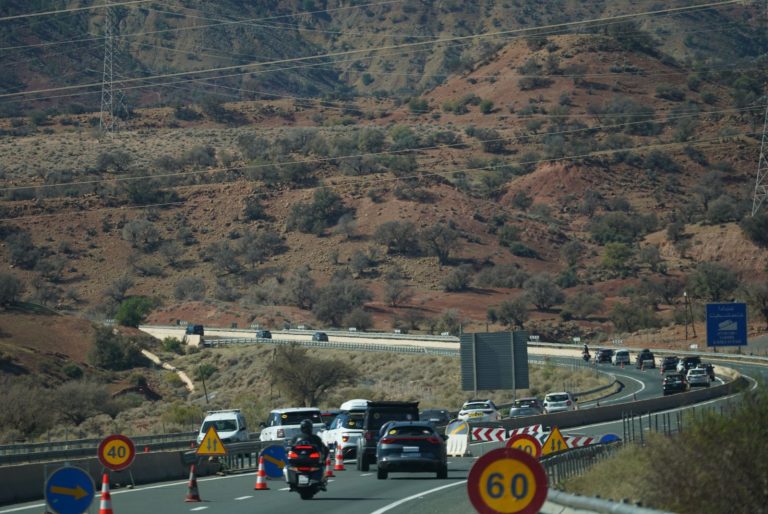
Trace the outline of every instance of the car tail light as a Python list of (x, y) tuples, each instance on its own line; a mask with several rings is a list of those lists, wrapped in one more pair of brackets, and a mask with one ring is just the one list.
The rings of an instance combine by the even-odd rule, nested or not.
[(440, 439), (436, 436), (430, 436), (425, 440), (431, 444), (440, 445), (441, 443)]
[(289, 451), (287, 455), (288, 457), (288, 459), (298, 459), (298, 454), (294, 451)]
[(285, 434), (284, 429), (277, 429), (276, 436), (278, 438), (284, 438), (285, 436)]
[(571, 405), (571, 401), (569, 400), (567, 400), (566, 403), (567, 406), (570, 406)]
[(347, 442), (349, 441), (349, 435), (345, 434), (341, 437), (342, 442), (346, 443)]
[(385, 437), (380, 440), (381, 445), (382, 444), (391, 444), (395, 442), (395, 439), (390, 437)]
[(296, 469), (301, 472), (311, 472), (319, 470), (321, 468), (309, 466), (297, 466)]

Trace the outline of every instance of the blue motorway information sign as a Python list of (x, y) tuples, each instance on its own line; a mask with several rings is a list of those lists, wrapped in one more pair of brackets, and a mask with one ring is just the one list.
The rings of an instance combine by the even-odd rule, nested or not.
[(714, 303), (706, 305), (707, 346), (740, 346), (747, 345), (747, 313), (746, 304), (742, 303)]
[(48, 506), (55, 512), (59, 514), (82, 514), (88, 510), (94, 498), (94, 485), (90, 476), (80, 468), (68, 466), (58, 469), (49, 477), (45, 487), (45, 495)]

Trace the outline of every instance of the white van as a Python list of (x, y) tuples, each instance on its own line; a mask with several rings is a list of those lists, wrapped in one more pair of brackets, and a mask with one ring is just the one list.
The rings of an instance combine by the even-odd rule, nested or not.
[(364, 399), (352, 399), (341, 404), (339, 415), (331, 422), (328, 430), (324, 431), (321, 435), (323, 442), (330, 448), (335, 448), (337, 452), (340, 452), (344, 458), (354, 458), (356, 455), (356, 451), (358, 440), (363, 434), (362, 423), (369, 401)]
[(616, 366), (619, 365), (630, 365), (630, 354), (628, 350), (624, 349), (618, 349), (612, 357), (612, 365)]
[(260, 435), (260, 441), (280, 441), (289, 440), (300, 433), (300, 424), (303, 419), (310, 419), (313, 424), (313, 432), (319, 435), (326, 427), (322, 419), (320, 409), (313, 407), (305, 407), (303, 408), (285, 408), (272, 410), (268, 420), (262, 428)]
[(208, 411), (199, 431), (197, 438), (197, 444), (200, 445), (210, 427), (214, 426), (219, 437), (224, 444), (232, 442), (241, 442), (248, 441), (250, 437), (245, 419), (239, 408), (230, 410)]

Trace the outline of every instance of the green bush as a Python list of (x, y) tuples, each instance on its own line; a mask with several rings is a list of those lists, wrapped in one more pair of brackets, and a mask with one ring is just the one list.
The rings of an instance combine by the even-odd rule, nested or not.
[(118, 308), (115, 317), (118, 324), (125, 326), (138, 327), (140, 324), (156, 305), (155, 301), (146, 297), (132, 297), (123, 301)]

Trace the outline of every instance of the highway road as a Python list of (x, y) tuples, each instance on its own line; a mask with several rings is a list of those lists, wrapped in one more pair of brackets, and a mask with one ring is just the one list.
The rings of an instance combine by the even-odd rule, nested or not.
[[(355, 471), (354, 461), (346, 461), (346, 471), (338, 471), (330, 484), (327, 492), (321, 492), (312, 501), (303, 501), (297, 494), (288, 492), (281, 480), (268, 480), (269, 491), (255, 491), (255, 473), (199, 478), (197, 482), (202, 503), (188, 503), (184, 501), (188, 491), (188, 480), (139, 486), (135, 489), (113, 489), (112, 494), (112, 509), (115, 514), (161, 512), (170, 514), (197, 512), (231, 514), (259, 512), (289, 513), (299, 509), (308, 513), (320, 512), (349, 513), (434, 513), (447, 514), (473, 512), (466, 493), (466, 479), (470, 468), (476, 457), (499, 444), (473, 445), (473, 457), (449, 458), (449, 478), (444, 480), (437, 480), (432, 473), (391, 473), (389, 480), (377, 480), (375, 471), (366, 473)], [(618, 368), (602, 363), (597, 370), (615, 374), (626, 386), (621, 392), (600, 400), (601, 405), (649, 398), (660, 395), (661, 375), (658, 370), (639, 371), (633, 367)], [(621, 421), (580, 427), (566, 430), (566, 434), (576, 433), (593, 436), (608, 433), (623, 434)], [(768, 368), (751, 364), (722, 362), (717, 359), (709, 359), (717, 364), (727, 365), (753, 378), (768, 380)], [(44, 501), (0, 507), (0, 514), (15, 512), (44, 512)], [(561, 364), (574, 363), (574, 358), (551, 357)], [(98, 490), (90, 512), (98, 512), (99, 496)], [(713, 405), (734, 399), (719, 399), (708, 403)], [(581, 403), (581, 408), (589, 408), (595, 401)]]

